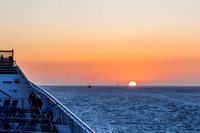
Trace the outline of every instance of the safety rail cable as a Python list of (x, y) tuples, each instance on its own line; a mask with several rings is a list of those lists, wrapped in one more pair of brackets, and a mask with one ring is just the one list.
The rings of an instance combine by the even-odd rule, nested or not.
[(96, 133), (88, 126), (74, 114), (66, 107), (55, 98), (45, 90), (43, 88), (39, 87), (33, 83), (29, 81), (25, 75), (16, 63), (17, 62), (14, 62), (14, 66), (15, 64), (17, 68), (23, 76), (35, 90), (37, 90), (43, 94), (56, 104), (57, 104), (58, 107), (65, 113), (75, 122), (88, 133)]
[(55, 105), (56, 103), (58, 107), (64, 112), (75, 122), (82, 128), (87, 132), (90, 133), (96, 133), (81, 120), (67, 108), (61, 103), (50, 94), (45, 90), (40, 87), (37, 86), (33, 83), (29, 81), (33, 88), (37, 90), (41, 93), (45, 95), (47, 97), (52, 101), (53, 101)]

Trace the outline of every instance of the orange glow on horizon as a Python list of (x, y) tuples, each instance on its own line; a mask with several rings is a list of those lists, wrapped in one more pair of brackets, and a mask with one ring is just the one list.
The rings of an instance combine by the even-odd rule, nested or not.
[[(80, 61), (61, 62), (61, 61), (57, 62), (51, 61), (53, 62), (18, 61), (17, 62), (29, 79), (32, 81), (38, 82), (38, 84), (78, 84), (93, 84), (102, 85), (100, 84), (109, 85), (116, 85), (114, 84), (124, 85), (132, 79), (139, 81), (141, 85), (164, 85), (169, 82), (174, 83), (183, 81), (184, 83), (188, 83), (189, 79), (195, 75), (195, 78), (198, 79), (200, 78), (200, 71), (196, 71), (200, 68), (199, 60), (193, 60), (178, 60), (170, 61), (172, 60), (158, 61), (131, 61), (133, 62), (123, 61), (119, 62), (115, 61), (84, 61), (80, 62)], [(194, 81), (198, 83), (198, 80)]]

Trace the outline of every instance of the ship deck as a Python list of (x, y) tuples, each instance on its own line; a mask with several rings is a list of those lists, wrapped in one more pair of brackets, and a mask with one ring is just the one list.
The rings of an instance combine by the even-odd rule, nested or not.
[(53, 132), (54, 133), (58, 132), (58, 126), (60, 130), (64, 130), (70, 132), (70, 129), (68, 125), (62, 125), (62, 126), (57, 122), (53, 122), (49, 119), (47, 117), (47, 113), (42, 111), (40, 116), (36, 116), (34, 113), (34, 110), (30, 107), (21, 107), (17, 106), (18, 100), (14, 99), (0, 99), (2, 105), (0, 107), (0, 122), (1, 120), (0, 127), (0, 132)]

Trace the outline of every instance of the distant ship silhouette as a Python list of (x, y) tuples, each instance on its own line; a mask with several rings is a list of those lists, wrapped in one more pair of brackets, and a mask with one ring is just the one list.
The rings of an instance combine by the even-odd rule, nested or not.
[(92, 88), (92, 86), (90, 85), (88, 85), (87, 88)]

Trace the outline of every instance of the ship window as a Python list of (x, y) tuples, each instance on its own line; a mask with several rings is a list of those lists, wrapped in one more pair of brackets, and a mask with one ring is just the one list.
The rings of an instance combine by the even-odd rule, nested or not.
[(19, 79), (17, 78), (15, 78), (14, 83), (19, 83)]
[(12, 83), (12, 81), (3, 81), (3, 83)]

